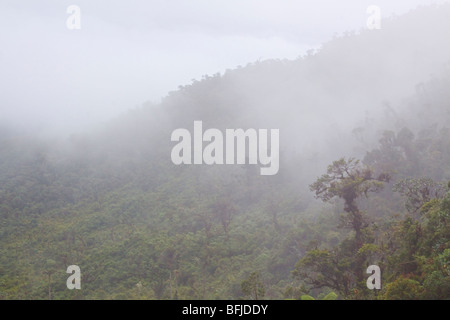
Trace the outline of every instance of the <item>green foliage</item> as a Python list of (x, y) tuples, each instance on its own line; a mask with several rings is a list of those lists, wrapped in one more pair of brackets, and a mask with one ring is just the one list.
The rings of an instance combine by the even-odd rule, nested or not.
[(382, 297), (383, 299), (392, 300), (416, 300), (422, 298), (423, 292), (419, 282), (415, 280), (403, 277), (399, 277), (398, 279), (388, 284), (385, 293)]
[(261, 299), (264, 297), (265, 293), (265, 288), (263, 282), (261, 281), (261, 277), (259, 272), (252, 272), (247, 279), (243, 280), (241, 283), (241, 288), (244, 295), (249, 297), (255, 300)]
[(310, 286), (315, 289), (320, 288), (331, 288), (337, 291), (344, 296), (350, 294), (350, 290), (352, 285), (355, 280), (350, 269), (350, 261), (348, 257), (344, 257), (339, 253), (335, 251), (321, 250), (309, 250), (304, 257), (298, 261), (293, 272), (293, 276), (299, 279), (303, 279)]
[(421, 178), (419, 179), (405, 179), (398, 182), (394, 185), (393, 190), (401, 194), (406, 197), (406, 207), (409, 212), (415, 212), (420, 209), (423, 205), (433, 199), (438, 198), (442, 198), (446, 191), (445, 184), (436, 182), (429, 178)]
[(354, 237), (349, 237), (343, 241), (331, 251), (325, 250), (310, 250), (306, 256), (299, 261), (294, 272), (294, 276), (301, 277), (310, 284), (312, 288), (319, 288), (326, 287), (334, 289), (344, 296), (348, 296), (354, 286), (359, 287), (363, 279), (363, 265), (367, 257), (378, 250), (377, 246), (370, 243), (370, 232), (367, 228), (368, 224), (363, 214), (359, 209), (356, 202), (361, 196), (367, 196), (369, 192), (378, 192), (384, 187), (383, 183), (388, 183), (390, 179), (389, 173), (381, 173), (375, 178), (371, 168), (361, 165), (360, 161), (352, 158), (347, 161), (343, 158), (334, 162), (328, 167), (327, 172), (310, 185), (310, 190), (315, 192), (316, 197), (324, 201), (329, 201), (335, 197), (342, 198), (345, 204), (344, 209), (348, 214), (343, 220), (345, 225), (349, 226), (355, 233)]
[(331, 292), (325, 296), (322, 300), (337, 300), (338, 296), (336, 293), (332, 292)]
[(383, 187), (385, 182), (389, 182), (391, 176), (387, 173), (380, 173), (375, 179), (372, 169), (366, 166), (361, 165), (359, 160), (351, 158), (347, 161), (343, 158), (328, 165), (327, 173), (323, 175), (310, 185), (310, 190), (315, 192), (316, 197), (324, 201), (329, 201), (335, 197), (342, 198), (345, 203), (344, 209), (347, 213), (347, 223), (355, 232), (355, 250), (357, 250), (362, 246), (365, 239), (363, 230), (366, 226), (363, 215), (357, 206), (356, 201), (361, 196), (367, 196), (369, 192), (379, 192)]
[(323, 175), (314, 183), (310, 187), (311, 191), (315, 192), (316, 197), (324, 201), (328, 201), (335, 197), (344, 198), (346, 206), (350, 212), (353, 208), (355, 199), (363, 195), (367, 196), (368, 192), (378, 192), (383, 186), (383, 182), (389, 182), (391, 176), (387, 173), (380, 173), (376, 179), (373, 175), (373, 170), (366, 166), (362, 166), (359, 160), (352, 158), (348, 160), (342, 159), (335, 161), (327, 168), (327, 173)]
[[(335, 128), (318, 130), (317, 140), (330, 141), (309, 152), (296, 137), (306, 135), (298, 121), (306, 106), (328, 107), (334, 103), (340, 107), (353, 100), (355, 87), (367, 81), (363, 72), (353, 82), (347, 72), (358, 68), (352, 58), (335, 65), (335, 52), (344, 57), (350, 42), (366, 38), (335, 40), (326, 45), (321, 54), (290, 61), (269, 60), (196, 81), (169, 94), (158, 107), (147, 106), (129, 113), (95, 133), (81, 134), (54, 143), (2, 129), (0, 142), (0, 299), (240, 299), (244, 297), (274, 299), (292, 298), (355, 299), (450, 299), (450, 194), (450, 136), (448, 105), (450, 81), (449, 72), (421, 86), (422, 90), (394, 109), (385, 102), (386, 116), (381, 119), (362, 119), (365, 126), (352, 130), (358, 141), (351, 141), (350, 133)], [(284, 146), (291, 144), (296, 148), (281, 151), (279, 175), (262, 178), (254, 166), (173, 166), (170, 161), (170, 134), (174, 128), (190, 126), (197, 118), (215, 128), (253, 127), (270, 128), (286, 122)], [(380, 292), (368, 290), (365, 283), (367, 265), (378, 264), (382, 270), (382, 288)], [(67, 265), (80, 265), (82, 276), (82, 290), (66, 289)], [(380, 51), (368, 49), (359, 63), (361, 67), (371, 58), (383, 62), (397, 55), (378, 57)], [(336, 94), (331, 101), (317, 99), (317, 90), (325, 82)], [(335, 69), (329, 71), (347, 80), (338, 82), (319, 71), (332, 64)], [(272, 104), (275, 111), (266, 122), (251, 115), (269, 112)], [(252, 92), (258, 92), (255, 106), (249, 106), (249, 101), (255, 101)], [(333, 158), (325, 174), (314, 180)], [(310, 191), (325, 203), (313, 201)], [(344, 154), (364, 159), (340, 158)], [(417, 50), (426, 53), (428, 48), (418, 46)], [(273, 87), (275, 83), (287, 84), (281, 88)], [(449, 184), (447, 190), (443, 189), (444, 180)]]
[[(319, 300), (337, 300), (338, 296), (336, 293), (332, 292), (330, 292), (321, 299)], [(316, 300), (315, 298), (309, 295), (302, 295), (300, 298), (300, 300)]]

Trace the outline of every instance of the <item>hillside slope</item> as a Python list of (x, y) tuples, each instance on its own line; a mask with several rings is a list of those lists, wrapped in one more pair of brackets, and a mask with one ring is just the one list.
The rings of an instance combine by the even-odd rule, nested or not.
[[(66, 140), (35, 138), (4, 128), (0, 141), (0, 299), (236, 299), (250, 297), (244, 286), (257, 278), (268, 299), (298, 298), (306, 293), (320, 298), (333, 290), (342, 299), (450, 298), (450, 238), (448, 225), (450, 213), (447, 183), (450, 178), (450, 95), (450, 44), (447, 37), (450, 31), (450, 4), (423, 8), (383, 23), (383, 30), (343, 36), (323, 45), (320, 51), (294, 61), (262, 61), (202, 79), (172, 92), (158, 106), (147, 105), (126, 114), (93, 132), (73, 136)], [(202, 120), (206, 128), (280, 128), (280, 172), (274, 176), (260, 176), (258, 165), (219, 166), (175, 166), (170, 159), (171, 133), (178, 128), (192, 129), (194, 120)], [(341, 199), (326, 205), (315, 201), (309, 187), (334, 159), (359, 157), (376, 172), (390, 172), (392, 179), (381, 192), (360, 198), (357, 203), (367, 221), (364, 244), (354, 249), (355, 231), (342, 224), (345, 208)], [(393, 191), (396, 183), (413, 178), (430, 178), (437, 191), (419, 199), (419, 209), (411, 212), (404, 204), (418, 194)], [(365, 285), (352, 278), (355, 269), (361, 270), (374, 262), (383, 267), (383, 290), (378, 294), (361, 289)], [(79, 265), (82, 273), (82, 290), (68, 290), (66, 268), (71, 264)], [(318, 274), (343, 281), (340, 275), (349, 274), (348, 288), (329, 285), (315, 286), (310, 277)], [(337, 269), (330, 268), (328, 259), (338, 259)], [(422, 190), (424, 180), (418, 180), (417, 189)], [(365, 259), (356, 261), (351, 258), (359, 255)]]

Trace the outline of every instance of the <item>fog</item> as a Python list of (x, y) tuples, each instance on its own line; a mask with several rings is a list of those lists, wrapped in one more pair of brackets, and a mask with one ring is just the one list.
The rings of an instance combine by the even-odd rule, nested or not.
[[(0, 299), (214, 299), (302, 299), (449, 299), (449, 266), (450, 160), (450, 1), (345, 1), (255, 0), (87, 1), (0, 1)], [(371, 291), (367, 266), (380, 267), (382, 285)], [(367, 8), (381, 9), (381, 24), (372, 29), (374, 12)]]
[[(269, 59), (295, 59), (312, 49), (317, 49), (334, 36), (366, 28), (367, 8), (373, 2), (356, 0), (339, 3), (330, 0), (310, 1), (287, 0), (279, 1), (264, 0), (168, 1), (67, 1), (17, 1), (3, 0), (0, 6), (0, 123), (15, 128), (25, 128), (47, 134), (78, 132), (103, 123), (148, 101), (159, 103), (169, 92), (191, 83), (192, 79), (200, 80), (203, 75), (223, 74), (226, 70)], [(425, 0), (391, 1), (383, 0), (376, 3), (381, 9), (381, 16), (385, 18), (403, 14), (420, 5), (442, 2)], [(69, 16), (65, 9), (73, 3), (81, 8), (81, 30), (69, 30), (65, 24)], [(248, 101), (264, 108), (261, 101)]]

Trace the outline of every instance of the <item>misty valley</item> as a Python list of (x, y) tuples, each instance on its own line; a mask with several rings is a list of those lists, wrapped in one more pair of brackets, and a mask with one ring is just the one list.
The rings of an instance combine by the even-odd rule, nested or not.
[[(346, 300), (450, 300), (450, 70), (450, 3), (420, 7), (407, 13), (382, 20), (382, 27), (338, 35), (315, 50), (294, 59), (263, 59), (190, 82), (168, 93), (161, 101), (144, 103), (112, 119), (108, 118), (91, 128), (44, 133), (31, 125), (35, 113), (24, 113), (16, 124), (0, 119), (0, 300)], [(207, 316), (260, 314), (272, 312), (270, 304), (232, 303), (222, 308), (188, 302), (179, 314)], [(55, 114), (65, 107), (52, 100), (57, 94), (65, 95), (68, 107), (73, 102), (68, 91), (59, 91), (46, 82), (48, 74), (45, 70), (27, 81), (35, 81), (36, 91), (17, 88), (17, 95), (29, 95), (43, 105), (55, 103)], [(68, 31), (75, 46), (59, 50), (75, 50), (79, 43), (84, 43), (77, 55), (97, 44), (86, 38), (89, 32), (101, 34), (81, 4), (80, 28)], [(124, 77), (118, 65), (126, 64), (131, 71), (140, 69), (141, 60), (121, 60), (122, 56), (138, 50), (130, 45), (104, 58), (112, 70), (105, 71), (105, 78)], [(127, 40), (133, 38), (139, 21), (122, 21), (120, 14), (100, 23), (124, 25)], [(159, 46), (173, 29), (155, 18), (153, 33), (162, 32)], [(93, 92), (104, 87), (99, 77), (97, 86), (89, 87), (84, 94), (96, 105)], [(26, 69), (38, 61), (17, 55), (21, 68)], [(77, 68), (65, 62), (57, 66), (72, 77)], [(132, 91), (147, 78), (135, 76), (126, 90)], [(86, 69), (96, 69), (100, 63), (84, 59)], [(224, 31), (209, 18), (210, 32)], [(3, 104), (14, 108), (11, 99), (1, 98)], [(16, 76), (14, 72), (5, 73), (8, 81)], [(244, 37), (249, 47), (258, 45)], [(79, 86), (85, 80), (73, 76)], [(157, 85), (148, 81), (149, 92)], [(157, 83), (164, 82), (165, 69)], [(188, 53), (176, 52), (179, 59)]]

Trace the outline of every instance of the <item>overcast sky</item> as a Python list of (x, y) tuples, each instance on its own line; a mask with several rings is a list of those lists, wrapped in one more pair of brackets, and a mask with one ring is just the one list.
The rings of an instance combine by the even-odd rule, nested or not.
[[(196, 79), (255, 61), (273, 58), (295, 59), (309, 49), (318, 47), (337, 33), (364, 28), (368, 17), (366, 10), (372, 4), (380, 6), (383, 17), (403, 14), (420, 5), (445, 2), (429, 0), (348, 0), (344, 1), (328, 0), (126, 0), (0, 0), (0, 123), (6, 122), (15, 125), (32, 123), (47, 129), (69, 128), (73, 130), (109, 119), (146, 101), (158, 102), (169, 92)], [(81, 10), (81, 30), (69, 30), (65, 23), (70, 15), (66, 12), (68, 5), (77, 5)]]

